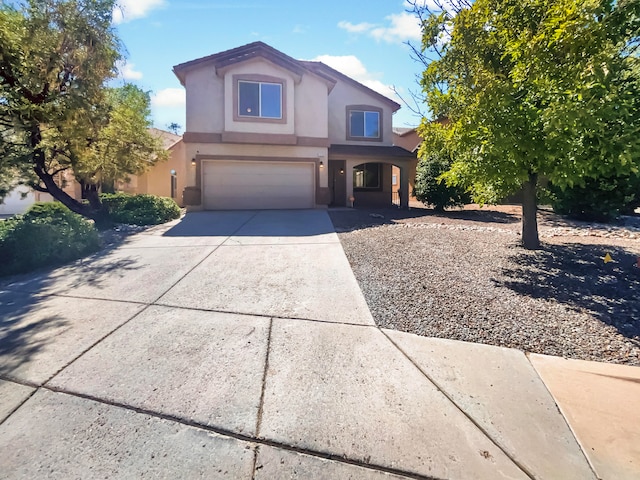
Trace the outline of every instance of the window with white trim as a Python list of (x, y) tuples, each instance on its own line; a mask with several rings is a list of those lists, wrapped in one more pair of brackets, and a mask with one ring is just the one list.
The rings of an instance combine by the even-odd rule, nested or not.
[(278, 83), (239, 80), (238, 83), (238, 116), (243, 117), (263, 118), (272, 119), (282, 119), (282, 84)]

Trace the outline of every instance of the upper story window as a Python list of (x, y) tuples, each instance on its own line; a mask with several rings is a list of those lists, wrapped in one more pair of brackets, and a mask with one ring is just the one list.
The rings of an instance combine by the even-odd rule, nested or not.
[(247, 81), (240, 80), (238, 83), (238, 115), (241, 117), (254, 117), (270, 119), (282, 119), (282, 84), (278, 83)]
[(376, 107), (362, 106), (347, 106), (347, 140), (381, 141), (382, 137), (381, 120), (382, 110)]
[(239, 122), (282, 123), (287, 123), (287, 81), (283, 78), (273, 77), (268, 75), (246, 74), (233, 75), (233, 121)]

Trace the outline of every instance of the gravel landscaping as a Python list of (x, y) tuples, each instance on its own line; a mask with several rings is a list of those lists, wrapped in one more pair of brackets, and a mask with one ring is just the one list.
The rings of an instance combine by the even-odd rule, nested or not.
[[(601, 225), (569, 221), (544, 210), (539, 215), (539, 229), (544, 248), (538, 251), (527, 251), (520, 247), (520, 207), (469, 207), (437, 215), (430, 209), (413, 208), (409, 211), (349, 209), (331, 210), (330, 215), (374, 318), (379, 326), (423, 335), (517, 348), (525, 351), (580, 359), (640, 365), (640, 217), (627, 217), (616, 225)], [(603, 259), (608, 252), (613, 261), (606, 263)]]

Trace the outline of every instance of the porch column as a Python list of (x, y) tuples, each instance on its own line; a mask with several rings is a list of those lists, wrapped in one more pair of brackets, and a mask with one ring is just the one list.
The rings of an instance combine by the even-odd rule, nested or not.
[(400, 208), (405, 209), (409, 209), (409, 196), (410, 192), (409, 187), (409, 182), (408, 165), (399, 166), (400, 172)]

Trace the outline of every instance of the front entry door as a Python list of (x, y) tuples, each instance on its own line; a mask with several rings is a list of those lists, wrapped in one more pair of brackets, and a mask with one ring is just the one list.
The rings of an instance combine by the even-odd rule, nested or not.
[(346, 162), (343, 160), (329, 160), (329, 169), (328, 174), (329, 186), (331, 190), (331, 206), (347, 206), (346, 191), (346, 181), (345, 166)]

